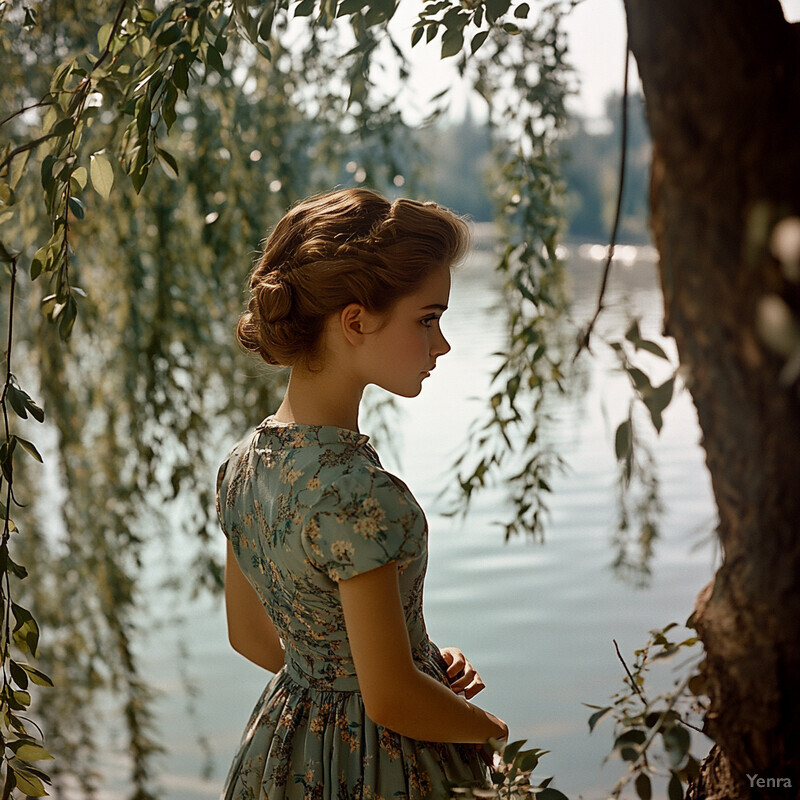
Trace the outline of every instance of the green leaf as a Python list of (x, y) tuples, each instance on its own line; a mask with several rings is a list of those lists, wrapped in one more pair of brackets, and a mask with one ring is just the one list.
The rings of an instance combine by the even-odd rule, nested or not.
[(19, 688), (26, 689), (28, 685), (28, 675), (24, 669), (16, 662), (12, 659), (9, 660), (10, 673), (12, 678)]
[(511, 4), (511, 0), (486, 0), (485, 5), (487, 20), (490, 24), (495, 22), (500, 17), (507, 12)]
[(166, 84), (162, 105), (161, 112), (168, 131), (169, 131), (177, 118), (177, 114), (175, 108), (178, 95), (178, 91), (173, 81)]
[(90, 161), (90, 172), (92, 184), (97, 193), (106, 200), (108, 199), (113, 185), (114, 179), (113, 167), (108, 159), (103, 155), (99, 153), (91, 154)]
[(139, 170), (131, 173), (130, 177), (135, 190), (138, 195), (146, 180), (149, 168), (147, 165), (143, 165)]
[(42, 462), (42, 458), (35, 446), (29, 441), (23, 438), (18, 435), (14, 434), (14, 438), (18, 441), (21, 447), (33, 457), (40, 462)]
[(537, 800), (570, 800), (567, 796), (558, 790), (551, 787), (546, 787), (541, 791), (536, 793), (534, 796)]
[(673, 772), (668, 784), (668, 796), (669, 800), (683, 800), (683, 788), (680, 780), (677, 775)]
[(137, 127), (140, 137), (144, 137), (150, 127), (152, 110), (149, 96), (145, 93), (137, 103), (136, 110), (136, 119)]
[(644, 773), (640, 773), (635, 780), (635, 789), (640, 800), (651, 800), (652, 796), (652, 788), (650, 779), (648, 775)]
[(52, 172), (56, 161), (55, 155), (49, 154), (42, 159), (41, 170), (41, 182), (44, 189), (47, 190), (53, 185), (54, 181)]
[(588, 721), (590, 732), (592, 732), (595, 726), (599, 721), (612, 707), (604, 707), (591, 715)]
[(360, 12), (369, 5), (370, 0), (343, 0), (337, 12), (337, 17), (349, 15)]
[(71, 176), (71, 180), (73, 180), (81, 190), (85, 188), (87, 182), (88, 176), (87, 171), (85, 167), (81, 166), (74, 170)]
[(34, 776), (25, 774), (13, 768), (9, 765), (9, 770), (14, 776), (16, 788), (17, 788), (26, 795), (30, 797), (42, 797), (48, 794), (43, 784), (40, 779)]
[(462, 49), (464, 42), (463, 30), (458, 28), (450, 28), (445, 30), (442, 39), (442, 44), (440, 58), (444, 59), (450, 57), (457, 55)]
[[(259, 21), (257, 33), (259, 38), (265, 41), (269, 41), (274, 21), (275, 6), (271, 3), (267, 3), (261, 16)], [(222, 54), (226, 51), (220, 48), (219, 42), (216, 42), (217, 48)], [(227, 40), (223, 39), (224, 46), (227, 48)]]
[(79, 220), (83, 220), (85, 216), (85, 212), (83, 204), (79, 198), (72, 196), (70, 196), (68, 200), (69, 211)]
[(627, 419), (618, 426), (615, 436), (615, 451), (617, 460), (619, 461), (628, 456), (632, 448), (632, 427), (631, 420)]
[(113, 29), (113, 24), (109, 22), (100, 27), (97, 33), (97, 41), (99, 52), (104, 51), (108, 44), (111, 33)]
[(310, 16), (315, 8), (315, 0), (302, 0), (295, 8), (294, 15), (296, 17)]
[(53, 756), (43, 747), (39, 745), (30, 743), (23, 743), (16, 751), (16, 755), (21, 761), (32, 762), (46, 760), (53, 760)]
[(26, 708), (30, 706), (31, 700), (31, 694), (26, 690), (19, 689), (13, 691), (13, 695), (14, 699), (21, 707)]
[(471, 53), (475, 53), (483, 44), (488, 36), (489, 31), (480, 31), (471, 39)]
[(221, 75), (225, 75), (225, 68), (220, 54), (213, 45), (209, 45), (206, 55), (206, 62), (208, 66), (212, 68)]
[(502, 757), (505, 762), (509, 764), (511, 763), (518, 752), (525, 743), (525, 740), (517, 740), (507, 745), (503, 750)]
[(641, 370), (635, 367), (628, 367), (626, 369), (632, 381), (634, 386), (642, 395), (646, 396), (652, 392), (652, 386), (649, 377)]
[(12, 160), (9, 166), (9, 184), (12, 189), (16, 189), (25, 171), (31, 152), (29, 150), (15, 156)]
[(188, 74), (189, 66), (188, 62), (185, 57), (181, 57), (174, 62), (172, 76), (173, 83), (177, 88), (185, 93), (188, 89), (189, 83), (189, 78)]
[(23, 663), (18, 664), (28, 675), (33, 683), (37, 685), (53, 688), (54, 686), (53, 682), (45, 673), (30, 665)]
[(661, 358), (668, 361), (668, 357), (663, 349), (656, 343), (649, 340), (641, 339), (636, 344), (637, 349), (642, 349), (652, 353)]
[(38, 650), (39, 633), (39, 629), (35, 620), (28, 614), (28, 618), (21, 622), (18, 620), (13, 632), (13, 637), (16, 644), (23, 652), (28, 652), (35, 658)]
[(27, 408), (27, 401), (26, 403), (27, 394), (12, 384), (9, 383), (7, 395), (11, 406), (17, 415), (23, 419), (28, 419)]
[(62, 136), (70, 134), (73, 130), (75, 126), (75, 119), (72, 117), (65, 117), (56, 123), (48, 133), (54, 136)]
[(156, 38), (156, 44), (160, 46), (165, 47), (175, 43), (180, 39), (182, 34), (180, 24), (173, 24), (162, 31)]
[[(14, 562), (12, 558), (8, 555), (6, 555), (7, 562), (9, 567), (14, 575), (21, 580), (27, 577), (27, 571), (25, 567)], [(22, 667), (25, 668), (25, 664), (21, 664)]]
[(639, 330), (638, 319), (634, 319), (631, 323), (628, 329), (625, 334), (626, 339), (634, 344), (641, 339), (640, 331)]
[(687, 683), (688, 690), (695, 696), (702, 696), (706, 694), (706, 681), (703, 675), (699, 674), (694, 674)]
[(419, 26), (414, 29), (411, 39), (411, 44), (412, 48), (417, 45), (422, 38), (424, 31), (424, 26)]
[(173, 179), (177, 178), (179, 174), (178, 164), (175, 158), (172, 154), (160, 147), (156, 147), (156, 151), (159, 157), (159, 160), (166, 174)]
[(534, 770), (538, 764), (539, 760), (539, 754), (534, 750), (520, 752), (517, 765), (522, 772), (529, 772)]
[(364, 17), (364, 21), (367, 27), (371, 27), (382, 23), (390, 19), (394, 14), (396, 9), (395, 0), (371, 0), (369, 9)]
[(67, 298), (65, 307), (61, 315), (59, 326), (59, 335), (62, 341), (66, 341), (70, 336), (77, 314), (77, 303), (71, 293)]
[(15, 628), (16, 628), (33, 619), (29, 610), (12, 601), (11, 605), (12, 607), (12, 611), (16, 624)]
[(30, 271), (31, 281), (36, 280), (41, 273), (44, 265), (39, 257), (39, 250), (31, 262)]
[(514, 11), (514, 15), (516, 18), (527, 19), (528, 15), (530, 11), (530, 7), (527, 2), (523, 2), (516, 7)]
[(646, 734), (643, 730), (632, 728), (625, 731), (615, 740), (614, 749), (616, 749), (622, 746), (634, 744), (638, 745), (643, 743), (646, 738)]

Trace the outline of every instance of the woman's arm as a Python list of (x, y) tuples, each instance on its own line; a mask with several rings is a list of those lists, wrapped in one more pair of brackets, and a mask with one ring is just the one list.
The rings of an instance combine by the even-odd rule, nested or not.
[(338, 583), (346, 627), (360, 688), (367, 713), (374, 722), (407, 737), (425, 741), (482, 743), (493, 737), (499, 739), (508, 738), (508, 728), (503, 721), (458, 696), (447, 686), (418, 670), (413, 660), (400, 594), (396, 562), (389, 563)]
[(278, 672), (284, 664), (284, 650), (279, 637), (258, 596), (239, 568), (230, 542), (228, 540), (225, 569), (225, 599), (229, 641), (234, 649), (249, 660), (274, 673)]

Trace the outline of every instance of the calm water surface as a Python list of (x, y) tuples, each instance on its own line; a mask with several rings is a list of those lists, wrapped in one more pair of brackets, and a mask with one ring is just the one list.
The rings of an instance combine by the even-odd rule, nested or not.
[[(613, 371), (612, 352), (598, 341), (594, 358), (580, 356), (587, 391), (562, 398), (550, 408), (554, 419), (545, 434), (568, 464), (568, 471), (552, 476), (544, 545), (519, 538), (506, 543), (496, 521), (509, 519), (509, 506), (501, 483), (478, 494), (466, 520), (441, 516), (456, 494), (436, 498), (453, 480), (452, 466), (471, 421), (483, 412), (495, 363), (492, 353), (503, 346), (504, 322), (498, 285), (487, 254), (478, 252), (454, 279), (450, 305), (441, 325), (453, 348), (425, 382), (419, 398), (398, 398), (399, 416), (392, 447), (362, 420), (386, 467), (400, 474), (427, 512), (430, 528), (425, 614), (429, 634), (437, 644), (459, 646), (482, 674), (487, 688), (472, 700), (508, 721), (512, 739), (529, 739), (529, 745), (550, 750), (534, 775), (555, 775), (554, 785), (573, 799), (605, 797), (624, 770), (619, 760), (600, 765), (612, 745), (612, 724), (606, 719), (589, 735), (587, 703), (602, 705), (622, 686), (622, 670), (611, 641), (615, 638), (629, 663), (651, 629), (688, 618), (698, 592), (712, 577), (716, 556), (710, 538), (716, 515), (694, 408), (686, 391), (676, 396), (666, 414), (664, 427), (654, 446), (664, 508), (648, 588), (640, 588), (615, 576), (611, 567), (617, 512), (613, 433), (627, 412), (630, 394), (628, 377)], [(183, 632), (167, 627), (150, 635), (142, 654), (143, 670), (164, 694), (158, 702), (159, 724), (168, 752), (160, 759), (162, 796), (166, 800), (216, 798), (248, 716), (270, 675), (245, 660), (228, 646), (222, 605), (206, 599), (186, 608)], [(642, 333), (658, 340), (677, 364), (673, 342), (660, 338), (662, 305), (652, 260), (641, 253), (635, 264), (618, 264), (598, 333), (621, 339), (627, 327), (623, 296), (640, 317)], [(570, 249), (569, 272), (575, 298), (570, 317), (579, 324), (594, 311), (602, 264), (577, 247)], [(118, 798), (127, 770), (122, 755), (113, 755), (114, 730), (104, 764), (111, 777), (106, 794)], [(658, 382), (670, 371), (646, 354), (640, 363)], [(673, 661), (667, 661), (656, 681), (660, 690), (671, 685)], [(196, 684), (196, 697), (186, 703), (182, 672)], [(694, 733), (694, 752), (702, 756), (707, 748)], [(178, 659), (176, 641), (182, 641), (189, 658)], [(654, 797), (665, 795), (664, 785), (656, 784)], [(232, 442), (222, 442), (217, 463)]]

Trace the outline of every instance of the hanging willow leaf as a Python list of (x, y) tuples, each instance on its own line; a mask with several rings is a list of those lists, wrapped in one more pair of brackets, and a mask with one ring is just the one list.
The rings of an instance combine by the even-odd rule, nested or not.
[(108, 199), (113, 185), (114, 177), (113, 169), (109, 160), (103, 155), (99, 153), (91, 154), (90, 163), (90, 173), (93, 187), (103, 199)]
[(22, 448), (38, 461), (42, 463), (42, 458), (33, 443), (17, 435), (13, 435), (13, 436)]
[(471, 42), (471, 51), (474, 55), (483, 44), (488, 36), (489, 32), (487, 31), (479, 31), (473, 38)]
[(630, 454), (632, 445), (632, 423), (630, 419), (621, 422), (616, 431), (615, 438), (615, 453), (618, 461), (626, 457)]
[(457, 55), (462, 49), (464, 42), (464, 38), (463, 29), (457, 28), (447, 28), (442, 38), (441, 57), (443, 59)]

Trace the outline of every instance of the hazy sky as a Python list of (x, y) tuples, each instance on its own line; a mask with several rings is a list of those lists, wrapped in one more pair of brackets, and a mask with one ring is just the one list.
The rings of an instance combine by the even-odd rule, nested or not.
[[(571, 109), (590, 118), (602, 117), (604, 97), (612, 91), (620, 92), (622, 88), (625, 38), (625, 20), (622, 0), (584, 0), (570, 14), (564, 23), (568, 37), (570, 58), (580, 81), (580, 92), (571, 102)], [(410, 116), (415, 117), (415, 99), (419, 100), (421, 109), (425, 101), (449, 85), (456, 85), (454, 92), (454, 111), (459, 112), (463, 110), (467, 93), (463, 87), (458, 87), (459, 80), (451, 59), (440, 61), (438, 55), (440, 46), (438, 38), (433, 45), (425, 47), (422, 43), (409, 52), (414, 67), (404, 107), (409, 109)], [(414, 15), (412, 8), (416, 3), (400, 3), (398, 14), (392, 25), (399, 42), (404, 45), (409, 43)], [(785, 16), (791, 21), (800, 20), (800, 0), (781, 0)], [(637, 88), (639, 84), (634, 61), (632, 57), (631, 89)], [(480, 113), (480, 99), (474, 108)]]

